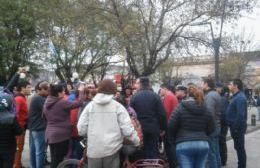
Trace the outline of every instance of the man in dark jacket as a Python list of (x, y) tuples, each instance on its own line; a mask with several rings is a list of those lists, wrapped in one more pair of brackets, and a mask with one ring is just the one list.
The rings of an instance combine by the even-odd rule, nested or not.
[(245, 140), (245, 136), (247, 125), (247, 100), (245, 95), (242, 90), (243, 90), (243, 85), (241, 80), (239, 79), (233, 79), (229, 84), (229, 90), (233, 93), (233, 97), (227, 109), (226, 118), (228, 126), (229, 124), (231, 136), (233, 138), (235, 150), (237, 151), (238, 163), (238, 168), (245, 168), (246, 166), (246, 161)]
[(16, 149), (16, 141), (15, 136), (22, 134), (22, 130), (19, 125), (15, 117), (15, 115), (10, 112), (12, 107), (12, 99), (11, 95), (0, 93), (0, 167), (3, 168), (12, 168), (14, 160)]
[(130, 102), (130, 106), (137, 112), (137, 117), (141, 124), (143, 133), (144, 154), (144, 158), (154, 159), (159, 157), (158, 144), (159, 137), (161, 132), (165, 132), (166, 128), (167, 128), (166, 113), (163, 106), (162, 102), (159, 96), (151, 90), (148, 77), (141, 77), (136, 81), (137, 92), (132, 98)]

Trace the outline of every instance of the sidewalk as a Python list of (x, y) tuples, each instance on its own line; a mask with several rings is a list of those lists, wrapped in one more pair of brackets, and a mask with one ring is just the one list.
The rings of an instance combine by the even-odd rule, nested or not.
[[(245, 138), (245, 145), (247, 156), (247, 168), (255, 168), (260, 167), (260, 151), (258, 148), (260, 145), (260, 129), (259, 129), (255, 131), (247, 134)], [(232, 140), (230, 140), (227, 142), (228, 150), (228, 157), (227, 166), (224, 168), (237, 168), (237, 155), (235, 150), (234, 149)]]
[[(251, 123), (251, 116), (252, 114), (256, 114), (256, 118), (257, 120), (258, 119), (258, 115), (256, 107), (252, 107), (248, 112), (248, 116), (247, 123), (248, 123), (247, 132), (245, 139), (245, 145), (247, 156), (247, 168), (254, 168), (259, 167), (256, 165), (260, 165), (260, 150), (258, 150), (258, 146), (260, 146), (260, 121), (256, 121), (256, 126), (252, 126)], [(224, 168), (237, 168), (237, 155), (235, 150), (234, 147), (233, 141), (230, 135), (230, 133), (228, 133), (227, 140), (228, 153), (228, 157), (227, 166)]]

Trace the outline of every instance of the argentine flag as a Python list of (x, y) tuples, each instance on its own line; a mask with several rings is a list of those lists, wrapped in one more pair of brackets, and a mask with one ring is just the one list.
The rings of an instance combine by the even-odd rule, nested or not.
[(53, 43), (51, 39), (49, 39), (49, 48), (52, 55), (55, 56), (57, 55), (57, 52)]

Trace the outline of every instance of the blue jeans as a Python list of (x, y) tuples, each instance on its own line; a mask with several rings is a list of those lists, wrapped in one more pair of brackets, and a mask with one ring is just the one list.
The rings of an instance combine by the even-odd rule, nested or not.
[(176, 147), (176, 153), (179, 165), (182, 168), (205, 168), (205, 165), (206, 163), (209, 150), (209, 145), (207, 141), (188, 141), (186, 142), (178, 143)]
[(31, 168), (42, 168), (44, 167), (44, 163), (45, 147), (45, 132), (44, 130), (42, 131), (30, 131), (29, 143), (30, 147), (30, 160)]
[(210, 149), (208, 157), (208, 163), (210, 168), (220, 168), (221, 166), (221, 161), (219, 147), (219, 142), (220, 128), (218, 127), (216, 127), (216, 129), (209, 137), (209, 143)]

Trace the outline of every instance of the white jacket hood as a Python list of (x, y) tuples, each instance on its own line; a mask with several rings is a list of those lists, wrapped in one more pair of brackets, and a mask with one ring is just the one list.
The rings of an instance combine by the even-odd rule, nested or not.
[(100, 93), (96, 94), (96, 95), (93, 99), (94, 102), (98, 104), (107, 104), (108, 103), (113, 99), (114, 95), (110, 95), (101, 93)]

